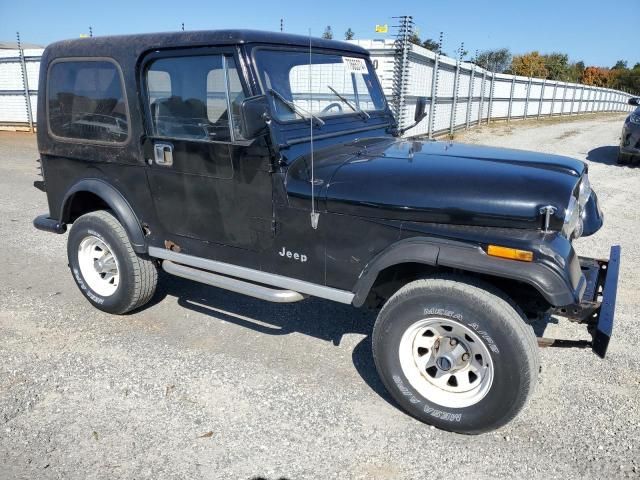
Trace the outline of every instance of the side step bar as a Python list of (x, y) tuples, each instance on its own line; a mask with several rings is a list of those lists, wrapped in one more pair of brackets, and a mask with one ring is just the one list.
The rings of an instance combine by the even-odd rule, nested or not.
[[(227, 285), (235, 285), (247, 289), (241, 293), (253, 296), (257, 296), (250, 293), (259, 289), (274, 290), (262, 285), (266, 285), (301, 295), (308, 295), (326, 299), (345, 304), (352, 304), (354, 293), (289, 277), (222, 262), (176, 252), (166, 249), (155, 247), (149, 247), (149, 256), (164, 260), (163, 265), (168, 261), (175, 265), (170, 267), (193, 267), (188, 271), (189, 275), (195, 273), (199, 279), (201, 273), (212, 274), (216, 277), (222, 277)], [(205, 281), (204, 283), (218, 286), (222, 285)], [(270, 301), (283, 301), (271, 298), (264, 298)], [(210, 280), (218, 282), (219, 278)], [(197, 281), (203, 281), (196, 278), (192, 278)], [(186, 274), (187, 271), (180, 270)]]
[(163, 269), (170, 274), (202, 283), (232, 291), (249, 296), (272, 302), (281, 303), (290, 303), (300, 301), (305, 298), (302, 294), (290, 290), (274, 289), (232, 278), (223, 276), (174, 263), (166, 259), (162, 264)]

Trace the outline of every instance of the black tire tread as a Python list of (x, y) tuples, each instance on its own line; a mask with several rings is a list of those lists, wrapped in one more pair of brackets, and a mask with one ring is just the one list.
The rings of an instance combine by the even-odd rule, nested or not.
[[(523, 341), (524, 349), (525, 366), (520, 373), (529, 389), (525, 394), (525, 399), (521, 407), (515, 409), (503, 418), (502, 425), (511, 421), (527, 403), (533, 392), (540, 367), (537, 340), (532, 328), (526, 321), (526, 317), (517, 304), (503, 292), (487, 282), (469, 276), (453, 274), (436, 274), (411, 282), (399, 289), (386, 303), (380, 311), (378, 318), (383, 317), (385, 311), (413, 296), (417, 290), (432, 289), (451, 290), (451, 294), (458, 296), (462, 293), (483, 303), (489, 308), (497, 308), (504, 317), (513, 319), (512, 324), (515, 328), (517, 337)], [(381, 322), (376, 321), (371, 338), (374, 346), (380, 337)], [(375, 347), (373, 350), (373, 357), (376, 368), (380, 369)], [(387, 389), (393, 388), (383, 378), (381, 378)]]
[(154, 295), (157, 284), (158, 276), (158, 269), (152, 260), (140, 257), (133, 249), (125, 229), (117, 219), (114, 214), (107, 210), (98, 210), (81, 216), (75, 221), (86, 220), (93, 221), (93, 219), (106, 223), (122, 244), (126, 248), (126, 253), (133, 266), (134, 278), (134, 285), (129, 304), (122, 308), (118, 313), (123, 314), (136, 309), (148, 303)]

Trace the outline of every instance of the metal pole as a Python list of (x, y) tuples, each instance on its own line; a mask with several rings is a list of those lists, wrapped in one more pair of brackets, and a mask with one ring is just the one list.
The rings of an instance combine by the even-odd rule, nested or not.
[(560, 116), (562, 116), (564, 113), (564, 109), (566, 98), (567, 88), (567, 84), (565, 83), (563, 87), (563, 94), (562, 99), (560, 112)]
[(468, 97), (467, 109), (466, 122), (466, 129), (469, 129), (470, 125), (472, 104), (474, 90), (475, 72), (475, 65), (472, 66), (469, 84)]
[(544, 96), (546, 84), (546, 79), (543, 79), (543, 83), (542, 84), (540, 98), (537, 117), (539, 120), (541, 115), (544, 100)]
[(573, 93), (571, 101), (570, 110), (569, 114), (572, 115), (573, 115), (574, 105), (577, 89), (575, 85), (572, 85)]
[(453, 135), (454, 131), (454, 126), (456, 118), (456, 112), (458, 95), (458, 91), (460, 70), (460, 62), (458, 59), (456, 62), (456, 68), (454, 80), (454, 89), (453, 94), (452, 107), (450, 115), (450, 135)]
[(552, 99), (550, 113), (549, 115), (553, 117), (555, 104), (556, 96), (556, 95), (558, 83), (556, 80), (556, 84), (555, 82), (554, 87)]
[(507, 122), (510, 122), (512, 114), (513, 99), (514, 93), (516, 76), (514, 74), (513, 76), (511, 86), (508, 110)]
[(578, 114), (580, 114), (581, 113), (582, 103), (584, 95), (584, 91), (585, 89), (583, 85), (581, 88), (581, 92), (579, 101), (578, 106)]
[(597, 110), (598, 112), (602, 110), (603, 99), (604, 91), (603, 89), (600, 89), (598, 93), (598, 108)]
[(433, 138), (433, 134), (435, 119), (435, 113), (437, 101), (438, 70), (439, 68), (439, 54), (436, 53), (433, 69), (432, 75), (431, 96), (431, 101), (429, 113), (428, 126), (428, 138), (431, 139)]
[(20, 59), (22, 76), (24, 93), (25, 103), (30, 131), (32, 134), (34, 131), (33, 118), (32, 113), (28, 79), (26, 64), (24, 56), (24, 52), (21, 45), (20, 35), (19, 32), (16, 32), (17, 38), (17, 45)]
[(528, 106), (530, 97), (530, 93), (532, 81), (532, 77), (530, 77), (529, 80), (526, 93), (525, 105), (523, 118), (526, 119), (527, 117)]
[(490, 92), (489, 103), (487, 119), (487, 124), (489, 124), (491, 119), (492, 113), (495, 84), (495, 72), (493, 72), (491, 80)]
[(486, 84), (486, 70), (484, 70), (482, 79), (480, 96), (478, 112), (478, 118), (477, 125), (480, 125), (481, 123), (483, 112)]

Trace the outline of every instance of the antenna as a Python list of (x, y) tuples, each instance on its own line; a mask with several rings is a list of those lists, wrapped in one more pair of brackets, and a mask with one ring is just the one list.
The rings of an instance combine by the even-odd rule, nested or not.
[[(315, 195), (314, 156), (313, 127), (313, 115), (310, 115), (310, 152), (311, 174), (311, 213), (310, 215), (311, 225), (314, 230), (318, 228), (319, 214), (315, 209)], [(308, 81), (309, 87), (309, 109), (311, 113), (313, 108), (312, 104), (313, 100), (312, 87), (312, 48), (311, 29), (309, 29), (309, 77)]]

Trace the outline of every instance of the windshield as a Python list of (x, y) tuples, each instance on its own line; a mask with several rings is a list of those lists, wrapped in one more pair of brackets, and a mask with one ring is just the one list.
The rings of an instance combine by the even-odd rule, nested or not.
[(352, 57), (336, 54), (312, 52), (311, 58), (308, 51), (261, 50), (256, 51), (256, 60), (264, 91), (272, 94), (275, 110), (274, 114), (278, 120), (294, 120), (311, 116), (323, 118), (344, 114), (360, 115), (364, 118), (368, 117), (367, 111), (377, 111), (385, 109), (385, 100), (370, 63), (359, 57)]

